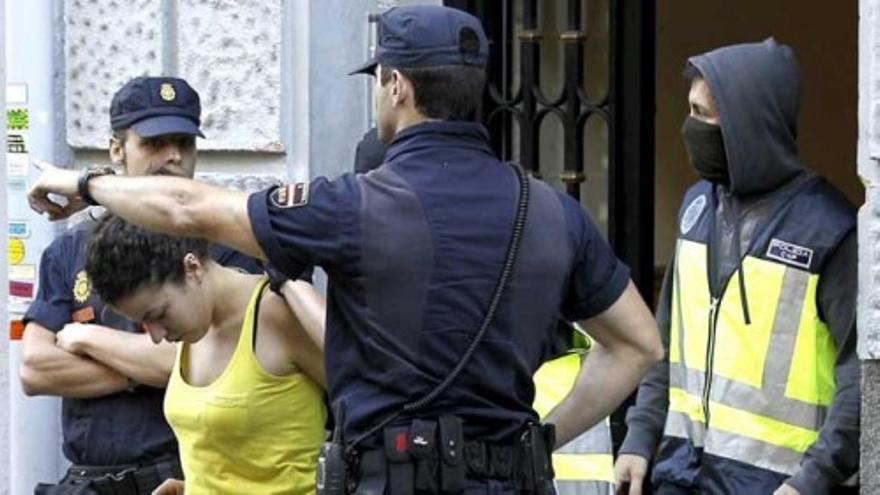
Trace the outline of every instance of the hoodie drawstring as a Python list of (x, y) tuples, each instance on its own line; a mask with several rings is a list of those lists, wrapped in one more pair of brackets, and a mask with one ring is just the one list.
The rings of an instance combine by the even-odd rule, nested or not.
[(742, 252), (741, 247), (741, 231), (739, 214), (738, 209), (734, 213), (734, 241), (736, 252), (736, 259), (739, 260), (739, 266), (737, 267), (740, 292), (741, 303), (745, 324), (750, 326), (751, 322), (746, 289)]

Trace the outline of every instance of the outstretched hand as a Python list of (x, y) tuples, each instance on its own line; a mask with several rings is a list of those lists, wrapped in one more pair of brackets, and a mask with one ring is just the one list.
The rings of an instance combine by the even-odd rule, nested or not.
[(31, 186), (28, 192), (28, 201), (31, 208), (39, 214), (46, 213), (51, 221), (55, 221), (67, 218), (88, 206), (78, 195), (77, 186), (79, 175), (78, 171), (62, 169), (44, 161), (34, 159), (33, 163), (34, 167), (41, 172), (40, 176)]

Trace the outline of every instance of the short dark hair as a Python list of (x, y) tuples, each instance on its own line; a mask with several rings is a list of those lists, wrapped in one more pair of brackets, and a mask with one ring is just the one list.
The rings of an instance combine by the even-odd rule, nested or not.
[(397, 70), (412, 84), (414, 92), (414, 102), (418, 111), (427, 118), (454, 121), (475, 121), (480, 110), (486, 78), (486, 73), (484, 67), (463, 65), (447, 65), (424, 68), (397, 68), (381, 66), (380, 73), (380, 82), (383, 86), (391, 80), (393, 70)]
[(176, 237), (155, 233), (129, 223), (117, 216), (106, 213), (93, 228), (87, 247), (85, 268), (94, 289), (105, 302), (112, 304), (142, 288), (167, 282), (180, 283), (185, 277), (183, 258), (188, 253), (193, 253), (201, 260), (210, 259), (207, 241), (198, 238)]
[(697, 79), (703, 79), (703, 75), (697, 67), (692, 64), (688, 62), (682, 72), (683, 77), (689, 82), (692, 82)]

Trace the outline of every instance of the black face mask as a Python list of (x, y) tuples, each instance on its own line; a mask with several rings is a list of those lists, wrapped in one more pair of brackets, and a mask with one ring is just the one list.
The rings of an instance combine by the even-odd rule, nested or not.
[(723, 138), (720, 126), (707, 123), (689, 116), (685, 121), (682, 128), (683, 139), (693, 168), (700, 177), (714, 183), (729, 185), (730, 181), (729, 173)]

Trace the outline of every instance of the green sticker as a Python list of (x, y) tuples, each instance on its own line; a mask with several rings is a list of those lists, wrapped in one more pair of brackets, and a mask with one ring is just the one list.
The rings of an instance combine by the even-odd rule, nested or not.
[(27, 130), (29, 127), (29, 114), (27, 109), (9, 109), (7, 112), (7, 127), (11, 130)]

